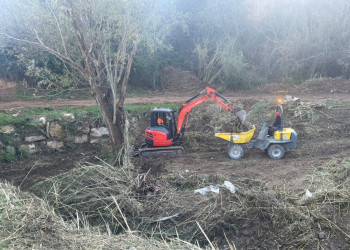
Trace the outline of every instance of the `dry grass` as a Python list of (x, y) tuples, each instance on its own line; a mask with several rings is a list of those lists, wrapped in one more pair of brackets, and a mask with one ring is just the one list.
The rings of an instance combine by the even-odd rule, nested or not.
[[(147, 185), (148, 173), (141, 175), (134, 174), (134, 179), (127, 175), (120, 169), (116, 169), (106, 165), (102, 166), (94, 165), (80, 167), (70, 172), (46, 181), (37, 186), (37, 190), (45, 190), (44, 197), (65, 216), (75, 221), (84, 214), (85, 221), (108, 232), (137, 231), (150, 238), (169, 239), (179, 239), (204, 246), (211, 244), (217, 248), (236, 246), (240, 248), (259, 248), (276, 247), (289, 249), (302, 248), (313, 248), (320, 244), (318, 233), (324, 231), (331, 237), (339, 238), (339, 233), (345, 236), (349, 234), (348, 229), (338, 226), (335, 217), (329, 216), (331, 212), (340, 218), (348, 212), (349, 190), (348, 166), (346, 162), (347, 170), (334, 170), (328, 173), (326, 169), (318, 172), (323, 174), (314, 176), (314, 185), (321, 176), (320, 183), (327, 181), (322, 177), (333, 178), (338, 183), (348, 183), (344, 186), (335, 185), (333, 191), (319, 190), (313, 198), (306, 199), (303, 195), (291, 194), (285, 191), (272, 191), (263, 183), (231, 176), (231, 177), (200, 175), (186, 173), (170, 176), (162, 176), (157, 179), (157, 186), (160, 190), (155, 194)], [(212, 194), (202, 195), (194, 193), (195, 189), (214, 184), (222, 184), (224, 180), (229, 180), (239, 189), (234, 195), (226, 190), (222, 190), (219, 195)], [(80, 221), (80, 227), (86, 224)]]
[(196, 247), (180, 240), (166, 241), (158, 240), (151, 238), (141, 237), (134, 233), (121, 234), (117, 236), (110, 233), (100, 233), (98, 229), (91, 227), (84, 217), (80, 217), (78, 212), (75, 218), (67, 222), (54, 212), (53, 208), (42, 200), (31, 194), (22, 192), (8, 183), (0, 183), (0, 248), (3, 249), (130, 249), (134, 247), (137, 249), (195, 249)]
[[(46, 180), (37, 184), (31, 188), (31, 191), (49, 201), (58, 212), (63, 216), (70, 219), (75, 218), (77, 213), (84, 215), (89, 222), (95, 226), (104, 226), (107, 224), (113, 232), (128, 231), (128, 226), (124, 218), (133, 218), (137, 217), (143, 212), (143, 208), (136, 191), (144, 182), (136, 176), (122, 168), (114, 167), (108, 164), (95, 165), (91, 164), (78, 167), (69, 172)], [(126, 211), (122, 215), (119, 210)], [(130, 226), (134, 228), (136, 226), (132, 224)]]
[[(202, 196), (193, 192), (194, 189), (217, 183), (222, 184), (227, 178), (216, 176), (209, 177), (196, 175), (188, 176), (182, 175), (183, 177), (162, 179), (162, 184), (158, 184), (163, 192), (157, 196), (149, 197), (146, 203), (154, 205), (148, 206), (144, 214), (143, 232), (151, 234), (157, 232), (173, 237), (177, 235), (182, 239), (206, 245), (208, 241), (197, 225), (198, 222), (214, 245), (220, 248), (227, 246), (228, 242), (241, 247), (265, 247), (271, 244), (283, 247), (304, 247), (312, 244), (315, 240), (313, 228), (315, 224), (312, 217), (303, 211), (294, 204), (296, 197), (274, 192), (268, 189), (261, 183), (236, 178), (232, 181), (239, 190), (235, 195), (224, 189), (219, 195), (209, 194)], [(169, 216), (176, 213), (181, 213), (178, 218), (156, 223), (147, 223), (147, 220), (152, 221), (148, 216), (154, 215)]]
[[(345, 159), (340, 162), (330, 162), (318, 168), (314, 175), (309, 178), (314, 181), (309, 185), (314, 196), (306, 199), (305, 194), (293, 194), (286, 191), (277, 191), (269, 189), (262, 183), (231, 176), (231, 177), (199, 175), (185, 173), (170, 177), (164, 177), (157, 182), (161, 192), (158, 196), (150, 196), (143, 202), (150, 205), (145, 207), (142, 231), (146, 233), (156, 234), (157, 231), (170, 236), (178, 236), (185, 240), (207, 245), (208, 241), (205, 234), (217, 248), (223, 248), (229, 244), (244, 248), (266, 248), (271, 247), (289, 249), (316, 248), (326, 241), (327, 243), (338, 242), (338, 247), (349, 247), (350, 241), (350, 212), (349, 208), (350, 194), (350, 159)], [(196, 194), (192, 190), (214, 184), (220, 184), (229, 179), (238, 189), (237, 193), (232, 194), (226, 190), (222, 190), (219, 195), (210, 193), (204, 196)], [(149, 218), (153, 215), (168, 216), (177, 213), (181, 214), (177, 218), (155, 223), (146, 223), (153, 220)], [(327, 239), (319, 238), (323, 232), (327, 235)], [(200, 230), (197, 223), (201, 225), (205, 235)]]

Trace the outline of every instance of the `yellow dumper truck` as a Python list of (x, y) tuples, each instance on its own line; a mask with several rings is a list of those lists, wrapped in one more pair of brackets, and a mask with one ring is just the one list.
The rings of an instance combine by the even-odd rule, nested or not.
[(237, 160), (243, 157), (245, 148), (258, 148), (266, 151), (268, 155), (271, 159), (279, 159), (283, 158), (286, 150), (296, 148), (297, 142), (297, 132), (291, 128), (284, 128), (283, 117), (283, 107), (280, 105), (277, 106), (280, 108), (281, 122), (281, 126), (273, 134), (273, 136), (268, 136), (268, 123), (265, 122), (262, 127), (256, 140), (251, 140), (253, 136), (255, 131), (255, 126), (250, 130), (246, 132), (238, 133), (215, 133), (215, 136), (223, 139), (227, 141), (229, 146), (228, 150), (228, 154), (230, 158)]

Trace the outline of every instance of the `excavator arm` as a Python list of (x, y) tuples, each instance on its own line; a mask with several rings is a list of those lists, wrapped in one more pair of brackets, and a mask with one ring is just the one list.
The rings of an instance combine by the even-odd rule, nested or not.
[[(209, 99), (213, 100), (215, 102), (221, 106), (228, 111), (234, 113), (239, 118), (242, 123), (244, 123), (246, 116), (246, 111), (242, 110), (239, 108), (232, 108), (232, 103), (230, 102), (212, 88), (206, 87), (207, 88), (200, 92), (183, 103), (179, 113), (176, 130), (176, 134), (178, 138), (183, 136), (188, 123), (189, 115), (192, 109), (193, 108)], [(198, 98), (198, 97), (205, 92), (207, 92), (202, 97)], [(228, 103), (228, 105), (223, 102), (222, 100)]]

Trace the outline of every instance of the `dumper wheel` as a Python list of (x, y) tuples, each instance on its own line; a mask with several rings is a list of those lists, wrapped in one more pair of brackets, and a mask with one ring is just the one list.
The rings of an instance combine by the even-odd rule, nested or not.
[(230, 158), (236, 160), (240, 159), (242, 158), (244, 154), (244, 150), (242, 146), (236, 144), (234, 145), (229, 147), (228, 152)]
[(271, 159), (282, 159), (285, 153), (285, 150), (283, 146), (279, 144), (274, 144), (270, 145), (267, 151), (268, 154)]

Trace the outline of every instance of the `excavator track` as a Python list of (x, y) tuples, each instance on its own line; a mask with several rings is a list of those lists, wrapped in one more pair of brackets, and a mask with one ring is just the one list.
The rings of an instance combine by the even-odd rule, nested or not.
[(167, 156), (171, 155), (176, 156), (182, 156), (184, 153), (184, 148), (180, 146), (173, 146), (169, 147), (159, 147), (143, 148), (139, 149), (134, 156), (138, 156), (142, 158), (150, 157), (163, 156)]

